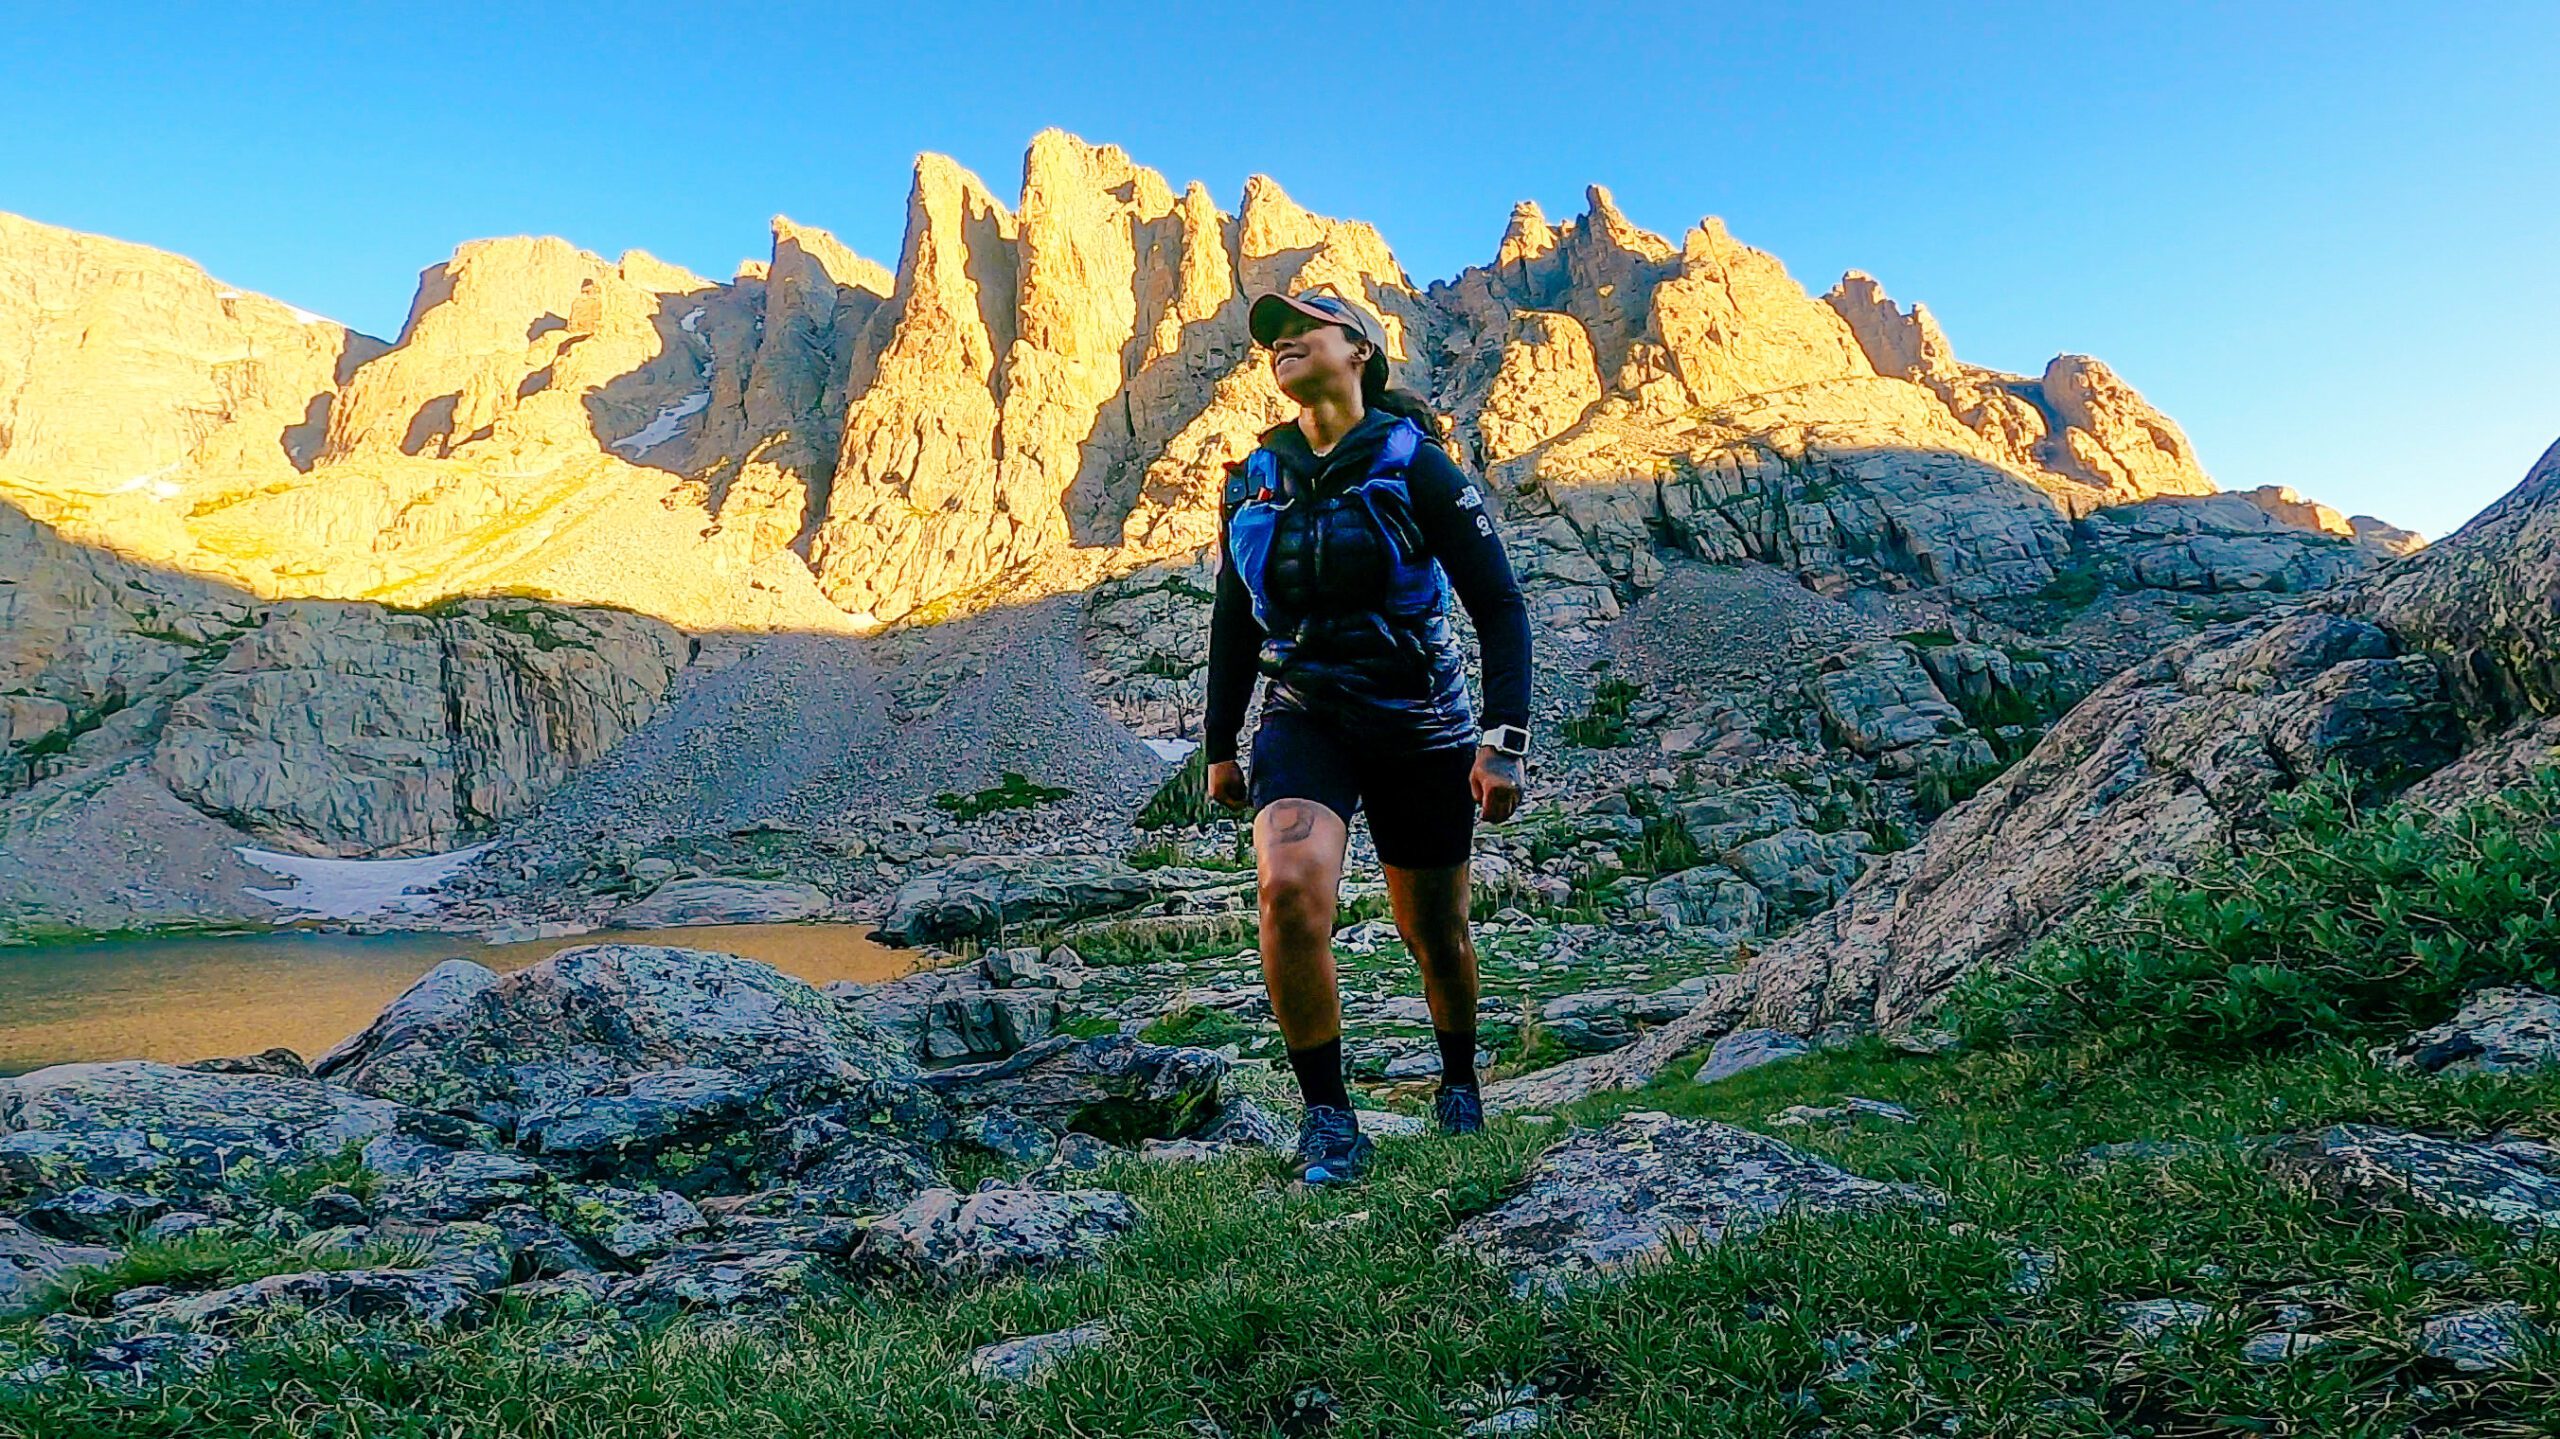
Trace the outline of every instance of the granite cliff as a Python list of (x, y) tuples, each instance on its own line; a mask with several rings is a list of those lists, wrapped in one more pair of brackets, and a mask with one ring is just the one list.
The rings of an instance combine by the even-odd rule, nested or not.
[[(175, 255), (0, 217), (0, 571), (20, 621), (4, 641), (11, 862), (23, 865), (102, 783), (149, 785), (151, 813), (295, 852), (385, 856), (446, 849), (505, 831), (682, 691), (686, 747), (646, 746), (525, 834), (527, 873), (606, 847), (776, 817), (820, 828), (1070, 754), (1084, 792), (1114, 807), (1151, 786), (1136, 738), (1180, 742), (1196, 726), (1215, 477), (1288, 407), (1244, 336), (1244, 299), (1269, 287), (1329, 285), (1382, 315), (1399, 381), (1431, 397), (1500, 500), (1505, 534), (1555, 658), (1541, 709), (1558, 722), (1595, 700), (1593, 656), (1623, 655), (1708, 744), (1746, 747), (1743, 730), (1848, 756), (1903, 789), (1988, 767), (2076, 694), (2209, 615), (2252, 613), (2407, 551), (2415, 537), (2275, 490), (2218, 494), (2180, 429), (2095, 359), (2060, 355), (2031, 377), (1959, 362), (1935, 318), (1854, 272), (1819, 296), (1708, 218), (1675, 241), (1633, 225), (1598, 186), (1569, 221), (1519, 206), (1489, 264), (1417, 286), (1372, 226), (1314, 215), (1257, 176), (1231, 212), (1108, 148), (1050, 130), (1033, 140), (1013, 204), (947, 158), (919, 159), (894, 272), (812, 227), (775, 217), (769, 254), (713, 281), (635, 251), (609, 260), (548, 237), (473, 241), (423, 272), (401, 332), (386, 342), (229, 288)], [(686, 682), (683, 632), (830, 637), (719, 648), (731, 676)], [(885, 877), (836, 864), (824, 878), (859, 895)], [(1733, 613), (1705, 615), (1705, 593), (1732, 582)], [(1716, 654), (1691, 643), (1711, 623), (1731, 631)]]

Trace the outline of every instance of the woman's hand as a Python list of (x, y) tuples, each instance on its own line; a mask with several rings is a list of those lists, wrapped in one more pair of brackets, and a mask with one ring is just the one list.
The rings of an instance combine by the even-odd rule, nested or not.
[(1207, 792), (1212, 801), (1230, 810), (1241, 811), (1250, 805), (1250, 791), (1239, 761), (1229, 760), (1211, 764), (1206, 771)]
[(1488, 747), (1480, 747), (1469, 777), (1470, 788), (1483, 820), (1488, 823), (1499, 823), (1509, 818), (1518, 808), (1522, 794), (1522, 762), (1519, 757), (1507, 755)]

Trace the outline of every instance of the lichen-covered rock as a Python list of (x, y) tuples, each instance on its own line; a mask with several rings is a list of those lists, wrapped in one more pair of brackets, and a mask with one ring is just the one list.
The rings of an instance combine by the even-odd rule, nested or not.
[(679, 1194), (667, 1191), (637, 1191), (604, 1186), (577, 1185), (566, 1188), (553, 1205), (563, 1227), (622, 1264), (633, 1265), (659, 1258), (703, 1237), (710, 1227), (703, 1213)]
[(868, 1228), (856, 1261), (871, 1273), (938, 1281), (981, 1278), (1096, 1257), (1106, 1243), (1138, 1225), (1142, 1214), (1128, 1197), (1112, 1191), (993, 1188), (965, 1196), (947, 1188), (929, 1191)]
[(11, 1219), (0, 1218), (0, 1316), (17, 1311), (35, 1299), (50, 1285), (74, 1269), (110, 1265), (122, 1256), (119, 1249), (64, 1242), (33, 1230)]
[(2536, 1069), (2560, 1063), (2560, 997), (2523, 987), (2491, 987), (2469, 994), (2453, 1018), (2376, 1051), (2379, 1059), (2395, 1067), (2423, 1074), (2503, 1073)]
[(313, 1080), (261, 1075), (213, 1074), (144, 1061), (60, 1065), (0, 1081), (0, 1197), (63, 1193), (82, 1186), (149, 1194), (201, 1192), (283, 1167), (338, 1156), (350, 1149), (411, 1134), (448, 1142), (471, 1142), (470, 1127), (444, 1117)]
[(724, 1312), (743, 1309), (781, 1308), (840, 1288), (820, 1254), (788, 1248), (740, 1248), (716, 1244), (677, 1250), (659, 1259), (642, 1272), (613, 1286), (608, 1301), (617, 1308), (628, 1310), (671, 1309)]
[(24, 1207), (19, 1219), (28, 1227), (53, 1238), (70, 1242), (110, 1241), (144, 1228), (171, 1210), (172, 1204), (165, 1197), (102, 1189), (91, 1185), (82, 1185), (44, 1196)]
[(1671, 1256), (1675, 1245), (1709, 1246), (1764, 1225), (1782, 1214), (1843, 1215), (1904, 1208), (1939, 1209), (1944, 1198), (1924, 1187), (1863, 1179), (1763, 1135), (1721, 1124), (1638, 1111), (1598, 1130), (1577, 1132), (1543, 1154), (1530, 1169), (1521, 1193), (1498, 1208), (1464, 1222), (1450, 1242), (1511, 1274), (1516, 1293), (1555, 1292)]
[(776, 1088), (814, 1094), (914, 1072), (902, 1045), (803, 982), (757, 962), (712, 952), (608, 943), (571, 949), (502, 978), (467, 977), (456, 961), (438, 967), (366, 1029), (315, 1062), (314, 1073), (348, 1089), (511, 1126), (530, 1111), (564, 1104), (651, 1071), (685, 1068), (724, 1069)]
[(411, 1269), (359, 1269), (280, 1274), (195, 1295), (136, 1306), (121, 1312), (120, 1321), (134, 1330), (183, 1330), (222, 1334), (246, 1329), (281, 1318), (334, 1317), (360, 1324), (387, 1321), (433, 1325), (452, 1321), (476, 1309), (491, 1284), (482, 1275), (456, 1268), (430, 1266)]
[(480, 1219), (495, 1209), (536, 1200), (555, 1182), (551, 1173), (517, 1155), (500, 1152), (456, 1152), (430, 1162), (410, 1174), (390, 1182), (376, 1197), (380, 1213), (410, 1221), (437, 1223)]
[(651, 1155), (670, 1144), (711, 1138), (745, 1121), (773, 1086), (717, 1066), (679, 1066), (612, 1081), (589, 1093), (574, 1093), (525, 1113), (518, 1122), (516, 1141), (528, 1153), (600, 1165)]
[(2532, 1143), (2468, 1142), (2365, 1124), (2340, 1124), (2271, 1149), (2270, 1162), (2278, 1170), (2327, 1191), (2368, 1203), (2403, 1204), (2451, 1218), (2485, 1220), (2528, 1238), (2560, 1229), (2560, 1151)]
[(1055, 1131), (1079, 1130), (1124, 1143), (1143, 1137), (1177, 1137), (1197, 1127), (1216, 1109), (1228, 1062), (1212, 1051), (1145, 1043), (1128, 1036), (1115, 1035), (1086, 1040), (1059, 1035), (995, 1063), (949, 1067), (923, 1075), (922, 1085), (967, 1110), (998, 1106)]

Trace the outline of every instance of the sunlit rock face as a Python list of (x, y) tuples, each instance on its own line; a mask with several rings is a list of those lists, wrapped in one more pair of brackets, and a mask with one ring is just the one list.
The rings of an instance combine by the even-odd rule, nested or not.
[[(715, 282), (635, 251), (610, 260), (551, 237), (474, 240), (424, 271), (402, 330), (388, 344), (219, 285), (181, 258), (7, 218), (0, 233), (0, 484), (68, 536), (269, 595), (422, 600), (506, 590), (627, 606), (691, 627), (859, 627), (1068, 590), (1195, 550), (1211, 539), (1220, 469), (1290, 411), (1244, 332), (1246, 300), (1264, 289), (1327, 285), (1382, 317), (1396, 377), (1444, 413), (1460, 457), (1496, 480), (1525, 568), (1564, 587), (1558, 612), (1600, 615), (1650, 584), (1654, 535), (1708, 558), (1765, 558), (1826, 589), (1875, 582), (2009, 589), (2050, 579), (2053, 528), (2102, 507), (2214, 489), (2182, 432), (2098, 361), (2065, 354), (2031, 377), (1963, 363), (1926, 307), (1899, 305), (1857, 271), (1819, 297), (1710, 217), (1674, 240), (1634, 225), (1598, 185), (1569, 220), (1519, 205), (1488, 264), (1418, 287), (1374, 227), (1311, 214), (1266, 176), (1249, 180), (1233, 212), (1108, 147), (1052, 130), (1034, 138), (1010, 199), (943, 156), (919, 158), (895, 270), (855, 255), (824, 230), (775, 216), (769, 251)], [(2283, 524), (2404, 551), (2415, 537), (2271, 493), (2260, 506)], [(1910, 535), (1909, 554), (1866, 548), (1883, 531)]]

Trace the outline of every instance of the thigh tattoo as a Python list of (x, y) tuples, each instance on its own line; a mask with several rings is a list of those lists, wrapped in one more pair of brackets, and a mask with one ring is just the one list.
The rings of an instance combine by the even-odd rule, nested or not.
[(1311, 837), (1314, 827), (1314, 804), (1306, 801), (1296, 801), (1277, 806), (1273, 821), (1271, 837), (1275, 843), (1293, 843), (1303, 841)]

